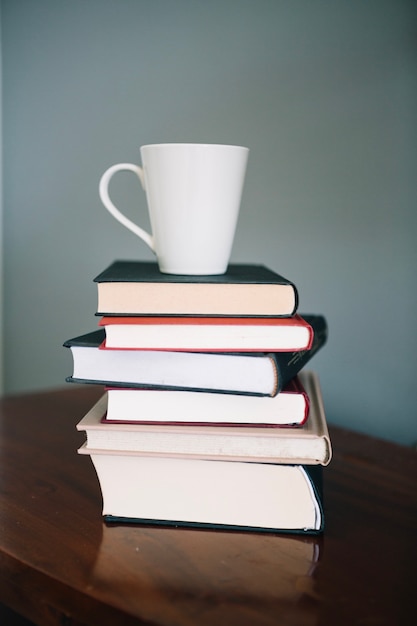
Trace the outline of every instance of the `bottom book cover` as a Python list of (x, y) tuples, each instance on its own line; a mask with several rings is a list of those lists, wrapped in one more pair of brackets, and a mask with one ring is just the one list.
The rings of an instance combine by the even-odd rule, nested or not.
[(324, 527), (322, 499), (322, 466), (290, 465), (143, 456), (122, 451), (88, 449), (85, 443), (79, 450), (80, 454), (90, 455), (98, 477), (102, 495), (103, 505), (102, 514), (106, 522), (127, 522), (194, 527), (248, 530), (262, 532), (281, 532), (314, 534), (322, 532)]

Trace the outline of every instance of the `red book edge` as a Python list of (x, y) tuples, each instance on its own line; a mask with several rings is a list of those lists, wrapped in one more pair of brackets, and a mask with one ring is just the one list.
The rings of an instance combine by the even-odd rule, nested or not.
[(292, 326), (311, 328), (310, 324), (299, 314), (295, 314), (290, 317), (202, 317), (174, 316), (176, 317), (157, 316), (127, 316), (123, 317), (111, 316), (103, 316), (98, 323), (99, 326), (118, 325), (138, 325), (142, 326), (151, 325), (194, 325), (217, 326), (229, 326), (233, 325), (250, 326)]
[[(280, 393), (296, 393), (304, 396), (305, 400), (305, 408), (303, 420), (297, 423), (279, 424), (250, 423), (210, 422), (171, 421), (143, 420), (117, 420), (107, 419), (107, 413), (99, 420), (104, 424), (130, 424), (153, 425), (167, 425), (176, 426), (180, 425), (201, 426), (221, 426), (231, 427), (235, 426), (240, 428), (245, 427), (252, 428), (256, 427), (267, 428), (276, 428), (281, 429), (302, 427), (307, 421), (310, 408), (310, 400), (308, 395), (298, 376), (295, 376), (292, 380), (288, 382), (284, 388)], [(132, 388), (132, 390), (139, 393), (144, 390), (152, 391), (152, 388)], [(107, 391), (114, 389), (120, 391), (126, 390), (131, 388), (110, 387), (106, 387)], [(164, 391), (164, 389), (157, 389), (160, 391)]]
[[(258, 318), (235, 317), (229, 318), (207, 317), (167, 317), (102, 317), (98, 324), (101, 327), (118, 324), (123, 325), (191, 325), (226, 326), (236, 325), (247, 326), (251, 325), (260, 326), (294, 326), (307, 329), (309, 334), (309, 338), (306, 346), (298, 349), (290, 348), (281, 351), (286, 352), (301, 351), (311, 349), (314, 337), (314, 331), (311, 325), (300, 314), (296, 314), (288, 318), (277, 317), (273, 318)], [(229, 348), (225, 346), (221, 348), (209, 349), (190, 348), (184, 349), (178, 347), (172, 350), (167, 351), (188, 352), (237, 352), (241, 351), (234, 348)], [(161, 347), (149, 348), (131, 348), (127, 347), (121, 348), (107, 346), (104, 340), (99, 349), (118, 350), (139, 350), (166, 351), (166, 349)], [(260, 352), (271, 351), (266, 348), (262, 349), (249, 348), (245, 348), (245, 352)]]

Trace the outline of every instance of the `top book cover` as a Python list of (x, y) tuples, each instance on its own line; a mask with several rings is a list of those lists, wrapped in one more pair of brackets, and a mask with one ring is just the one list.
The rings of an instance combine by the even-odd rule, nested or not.
[(263, 265), (251, 264), (230, 264), (225, 274), (201, 276), (162, 274), (156, 262), (120, 260), (114, 262), (93, 280), (97, 283), (98, 295), (97, 315), (132, 315), (253, 316), (266, 317), (278, 316), (287, 317), (296, 313), (298, 306), (298, 290), (292, 282)]

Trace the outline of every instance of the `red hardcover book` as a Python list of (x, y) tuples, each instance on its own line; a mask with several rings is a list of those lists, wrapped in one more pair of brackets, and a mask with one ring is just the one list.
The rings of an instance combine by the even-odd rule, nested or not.
[[(77, 425), (77, 429), (86, 432), (88, 449), (117, 450), (145, 455), (166, 456), (175, 456), (185, 458), (203, 458), (213, 460), (245, 461), (249, 463), (316, 464), (327, 465), (331, 459), (331, 445), (318, 375), (313, 372), (306, 372), (303, 378), (303, 383), (310, 399), (310, 414), (304, 425), (284, 428), (273, 428), (257, 424), (243, 426), (238, 424), (227, 426), (172, 423), (162, 426), (157, 423), (148, 424), (128, 423), (104, 423), (102, 417), (106, 414), (108, 403), (108, 394), (104, 394), (100, 400), (94, 405)], [(275, 399), (265, 398), (265, 402), (273, 403)]]
[(66, 341), (63, 346), (70, 348), (73, 358), (73, 374), (65, 380), (70, 382), (89, 383), (121, 387), (147, 387), (254, 394), (275, 396), (310, 361), (327, 340), (328, 329), (325, 317), (321, 315), (304, 315), (314, 329), (313, 343), (310, 349), (290, 352), (280, 351), (258, 352), (260, 351), (243, 352), (144, 350), (108, 349), (104, 347), (105, 331), (101, 328), (95, 331)]
[(98, 324), (105, 328), (106, 338), (105, 348), (130, 349), (204, 351), (293, 351), (310, 349), (313, 341), (313, 328), (300, 314), (288, 318), (276, 317), (186, 317), (182, 316), (168, 317), (155, 316), (151, 317), (103, 317)]
[(107, 388), (107, 411), (102, 421), (108, 423), (151, 424), (166, 425), (170, 424), (226, 426), (236, 425), (282, 427), (303, 425), (307, 419), (309, 411), (309, 398), (299, 376), (295, 376), (275, 397), (234, 394), (222, 394), (210, 392), (170, 390), (165, 389)]

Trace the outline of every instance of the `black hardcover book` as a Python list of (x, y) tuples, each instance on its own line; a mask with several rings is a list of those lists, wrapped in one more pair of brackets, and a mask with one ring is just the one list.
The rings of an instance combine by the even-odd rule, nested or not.
[(252, 352), (248, 353), (198, 352), (128, 349), (104, 349), (105, 331), (101, 329), (66, 341), (63, 346), (70, 348), (73, 356), (73, 375), (67, 378), (67, 382), (88, 383), (119, 387), (149, 387), (175, 389), (209, 391), (228, 393), (243, 393), (275, 396), (312, 358), (327, 340), (328, 329), (325, 317), (321, 315), (302, 314), (304, 318), (311, 326), (314, 332), (312, 347), (308, 350), (293, 352)]
[(225, 274), (204, 276), (164, 274), (160, 272), (157, 263), (152, 262), (120, 260), (114, 262), (94, 279), (97, 285), (98, 295), (97, 315), (144, 315), (263, 316), (290, 316), (296, 312), (298, 305), (298, 290), (292, 282), (263, 265), (251, 264), (230, 264)]

